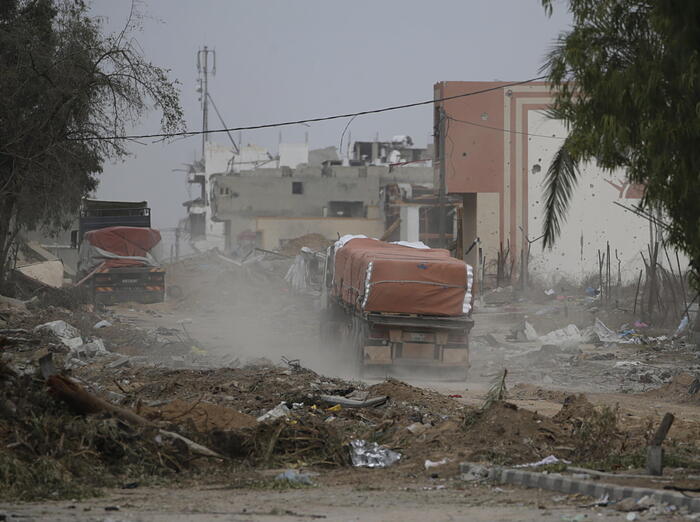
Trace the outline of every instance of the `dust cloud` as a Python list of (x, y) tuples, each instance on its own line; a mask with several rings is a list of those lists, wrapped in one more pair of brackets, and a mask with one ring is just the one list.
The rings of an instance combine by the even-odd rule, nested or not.
[(284, 358), (299, 361), (301, 365), (324, 375), (347, 378), (355, 377), (352, 356), (342, 349), (340, 339), (334, 345), (322, 345), (320, 341), (320, 302), (318, 296), (292, 292), (283, 278), (290, 263), (286, 260), (262, 260), (240, 266), (225, 260), (214, 253), (206, 254), (181, 261), (169, 267), (168, 282), (170, 287), (176, 286), (183, 294), (177, 299), (169, 298), (165, 305), (169, 322), (178, 324), (209, 353), (231, 359), (237, 358), (242, 365), (266, 358), (276, 365), (282, 363)]

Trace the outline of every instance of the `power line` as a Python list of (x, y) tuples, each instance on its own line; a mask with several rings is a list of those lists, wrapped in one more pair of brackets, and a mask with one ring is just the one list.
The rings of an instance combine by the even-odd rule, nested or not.
[(374, 114), (432, 104), (439, 102), (481, 94), (505, 88), (524, 84), (544, 79), (546, 75), (533, 78), (479, 90), (445, 97), (400, 105), (391, 106), (382, 108), (329, 116), (290, 121), (230, 128), (195, 131), (185, 131), (169, 133), (162, 133), (116, 136), (92, 136), (68, 138), (73, 141), (96, 141), (119, 140), (133, 140), (151, 138), (186, 137), (207, 134), (238, 131), (245, 131), (327, 121), (331, 120), (349, 118), (364, 115)]
[(465, 120), (458, 119), (453, 117), (447, 116), (449, 120), (460, 123), (474, 126), (493, 130), (498, 131), (505, 132), (527, 136), (534, 137), (538, 137), (552, 139), (564, 140), (567, 138), (563, 137), (554, 135), (546, 135), (508, 129), (492, 126), (487, 125), (476, 122)]

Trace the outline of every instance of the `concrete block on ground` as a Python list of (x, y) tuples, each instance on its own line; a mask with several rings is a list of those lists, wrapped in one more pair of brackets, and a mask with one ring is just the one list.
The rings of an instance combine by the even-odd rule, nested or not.
[(503, 468), (486, 468), (482, 466), (464, 462), (460, 467), (460, 473), (471, 477), (479, 467), (479, 473), (493, 482), (548, 490), (568, 494), (579, 494), (597, 498), (608, 496), (610, 500), (619, 501), (626, 498), (641, 499), (645, 497), (658, 504), (665, 504), (687, 509), (690, 513), (700, 513), (700, 497), (690, 497), (677, 492), (604, 483), (595, 480), (577, 479), (559, 474), (550, 474)]

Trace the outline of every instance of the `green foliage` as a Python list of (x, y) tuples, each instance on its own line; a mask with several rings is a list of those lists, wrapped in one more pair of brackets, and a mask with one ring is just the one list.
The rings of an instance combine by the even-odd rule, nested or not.
[(122, 33), (103, 36), (98, 20), (89, 17), (84, 2), (57, 0), (3, 0), (0, 4), (0, 145), (0, 281), (2, 281), (9, 247), (19, 230), (42, 227), (48, 230), (65, 229), (76, 214), (81, 199), (97, 187), (97, 177), (105, 160), (126, 155), (125, 142), (118, 140), (102, 140), (88, 141), (83, 138), (123, 134), (152, 104), (162, 113), (162, 128), (167, 131), (180, 130), (183, 122), (176, 84), (168, 80), (166, 71), (147, 62), (129, 34), (138, 18), (133, 12)]
[[(545, 66), (555, 99), (550, 116), (564, 121), (571, 131), (561, 154), (567, 154), (573, 164), (595, 161), (605, 170), (624, 169), (629, 182), (645, 185), (644, 207), (664, 213), (670, 220), (669, 241), (689, 255), (693, 271), (697, 273), (700, 267), (700, 144), (700, 3), (670, 0), (569, 0), (568, 5), (573, 18), (572, 29), (559, 37), (548, 56)], [(545, 245), (550, 245), (557, 235), (559, 221), (564, 215), (577, 174), (562, 161), (548, 174), (547, 217), (544, 225)], [(541, 0), (546, 13), (551, 15), (553, 0)]]

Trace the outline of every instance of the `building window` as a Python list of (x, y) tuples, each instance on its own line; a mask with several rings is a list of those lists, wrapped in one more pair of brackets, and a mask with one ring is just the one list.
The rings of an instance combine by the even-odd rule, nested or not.
[(303, 184), (304, 183), (295, 181), (296, 182), (292, 182), (292, 194), (303, 194)]
[(362, 201), (330, 201), (328, 204), (328, 215), (331, 217), (365, 218), (367, 217), (366, 207)]

